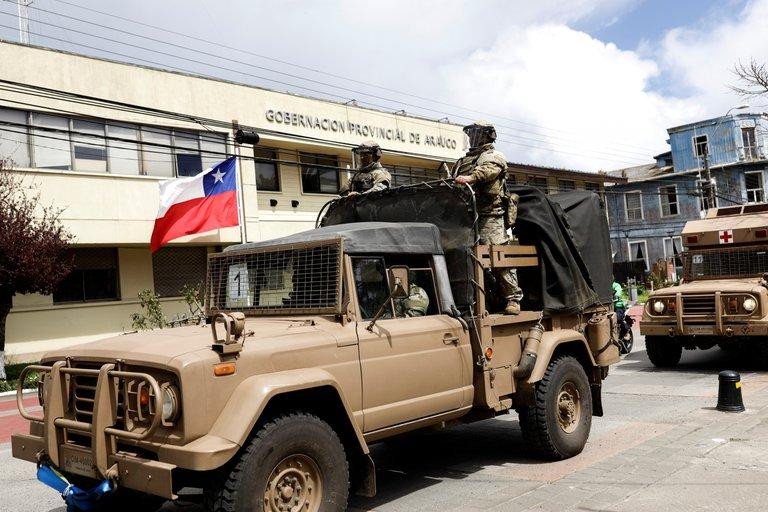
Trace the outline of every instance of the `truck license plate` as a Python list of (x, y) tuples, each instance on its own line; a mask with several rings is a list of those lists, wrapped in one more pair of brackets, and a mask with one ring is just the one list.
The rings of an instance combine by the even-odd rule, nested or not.
[(688, 334), (695, 335), (710, 335), (714, 334), (714, 326), (692, 326), (688, 328)]
[(96, 477), (96, 469), (93, 463), (92, 457), (90, 455), (68, 454), (63, 456), (63, 462), (62, 469), (68, 472), (88, 477)]

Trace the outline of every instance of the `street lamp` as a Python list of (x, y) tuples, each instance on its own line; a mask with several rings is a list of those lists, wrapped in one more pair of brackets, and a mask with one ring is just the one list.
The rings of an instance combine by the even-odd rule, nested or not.
[[(714, 189), (711, 182), (711, 174), (709, 164), (709, 157), (710, 145), (708, 141), (706, 149), (703, 153), (704, 181), (701, 187), (701, 198), (703, 206), (707, 209), (715, 204)], [(724, 119), (728, 117), (733, 110), (742, 110), (751, 107), (747, 103), (729, 108), (725, 115), (720, 117), (716, 124), (712, 133), (712, 140), (716, 138), (720, 125)]]

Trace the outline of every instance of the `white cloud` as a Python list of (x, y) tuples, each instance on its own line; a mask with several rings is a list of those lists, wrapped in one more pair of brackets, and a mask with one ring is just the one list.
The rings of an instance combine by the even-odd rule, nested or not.
[[(482, 106), (481, 110), (547, 128), (503, 122), (501, 145), (512, 161), (533, 162), (590, 170), (617, 168), (649, 161), (654, 152), (665, 151), (664, 129), (677, 120), (700, 115), (701, 109), (685, 100), (664, 97), (649, 90), (649, 81), (660, 73), (657, 64), (630, 51), (624, 51), (563, 25), (547, 24), (503, 33), (489, 49), (475, 52), (468, 60), (443, 67), (443, 76), (453, 98), (466, 104)], [(544, 149), (535, 149), (524, 145), (540, 146)]]

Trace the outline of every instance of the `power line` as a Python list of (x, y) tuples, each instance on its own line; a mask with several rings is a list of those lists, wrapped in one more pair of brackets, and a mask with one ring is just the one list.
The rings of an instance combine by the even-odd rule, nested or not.
[[(207, 44), (304, 70), (358, 84), (449, 107), (458, 109), (488, 117), (507, 120), (519, 124), (556, 132), (578, 134), (575, 132), (522, 121), (492, 113), (481, 111), (390, 88), (340, 75), (260, 54), (214, 41), (171, 30), (167, 27), (161, 27), (125, 17), (62, 0), (54, 0), (60, 3), (83, 10), (124, 21), (159, 31), (165, 34), (171, 34)], [(137, 37), (148, 39), (172, 46), (180, 47), (186, 50), (205, 54), (209, 53), (202, 50), (181, 46), (170, 42), (149, 37), (91, 21), (66, 15), (62, 13), (34, 7), (41, 10), (80, 22), (84, 22)], [(613, 141), (614, 144), (643, 150), (642, 155), (655, 151), (645, 147)], [(399, 100), (387, 100), (406, 105)], [(358, 94), (367, 94), (360, 91), (350, 90)], [(271, 70), (276, 73), (287, 74), (281, 71)], [(297, 77), (303, 80), (312, 80), (305, 77)], [(329, 84), (330, 86), (339, 88), (339, 86)], [(219, 55), (213, 55), (218, 58), (223, 58)], [(472, 118), (457, 116), (465, 119)]]
[[(117, 40), (50, 23), (39, 21), (38, 23), (69, 31), (83, 35), (170, 57), (187, 61), (196, 64), (234, 73), (238, 73), (250, 77), (273, 82), (290, 87), (295, 87), (323, 95), (328, 95), (340, 99), (345, 99), (347, 97), (315, 89), (309, 88), (227, 67), (217, 65)], [(500, 141), (525, 147), (550, 151), (558, 153), (597, 159), (613, 162), (619, 162), (634, 165), (640, 161), (626, 161), (619, 158), (637, 158), (626, 152), (620, 153), (616, 152), (595, 150), (590, 154), (559, 150), (527, 144), (505, 139), (499, 139)], [(68, 44), (79, 46), (120, 56), (163, 67), (167, 67), (184, 72), (193, 72), (186, 69), (133, 56), (68, 41)], [(549, 141), (500, 131), (503, 135), (523, 140), (548, 144), (552, 143)], [(312, 80), (308, 81), (348, 91), (358, 92), (354, 90)], [(415, 105), (401, 102), (401, 104), (434, 112), (444, 114), (444, 112)], [(31, 32), (44, 38), (64, 42), (59, 38)], [(241, 64), (252, 66), (252, 65), (223, 57), (219, 59), (227, 60)], [(373, 95), (368, 95), (382, 100), (396, 102), (395, 100)], [(380, 108), (388, 107), (368, 102), (360, 102)], [(276, 73), (280, 72), (266, 68), (255, 66), (260, 69), (264, 69)], [(9, 13), (0, 11), (1, 15), (13, 16)], [(287, 75), (295, 78), (309, 80), (295, 75)], [(600, 157), (593, 153), (606, 155), (609, 157)], [(0, 27), (8, 27), (1, 24)], [(213, 55), (206, 52), (205, 55)], [(154, 41), (159, 40), (149, 38)]]

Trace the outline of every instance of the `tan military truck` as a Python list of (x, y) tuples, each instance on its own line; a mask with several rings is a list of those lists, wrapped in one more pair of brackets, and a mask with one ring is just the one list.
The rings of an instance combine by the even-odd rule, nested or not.
[(656, 367), (673, 367), (679, 363), (683, 349), (709, 349), (717, 345), (726, 350), (748, 350), (760, 364), (768, 365), (768, 288), (764, 275), (768, 270), (768, 205), (759, 204), (710, 209), (705, 219), (688, 221), (681, 234), (685, 249), (682, 255), (684, 272), (681, 285), (660, 289), (651, 294), (644, 308), (639, 330), (645, 335), (647, 354)]
[[(41, 414), (27, 411), (19, 397), (20, 414), (31, 421), (29, 433), (12, 436), (13, 456), (52, 469), (85, 490), (100, 482), (115, 493), (98, 498), (112, 510), (146, 498), (175, 499), (181, 487), (204, 487), (207, 511), (336, 511), (345, 510), (350, 490), (369, 497), (375, 493), (375, 468), (368, 451), (371, 444), (409, 431), (485, 419), (517, 410), (526, 447), (546, 459), (563, 459), (580, 453), (588, 439), (592, 415), (602, 415), (601, 383), (618, 357), (614, 314), (599, 304), (585, 306), (572, 313), (549, 313), (544, 309), (508, 316), (491, 313), (486, 306), (486, 269), (514, 266), (537, 273), (544, 257), (531, 245), (468, 247), (472, 308), (460, 311), (453, 293), (465, 283), (443, 246), (447, 236), (433, 223), (357, 222), (332, 225), (271, 241), (234, 246), (209, 257), (205, 303), (210, 324), (129, 334), (52, 353), (25, 372), (39, 372)], [(399, 316), (396, 302), (405, 299), (414, 284), (429, 297), (424, 316)], [(81, 499), (94, 501), (86, 491), (78, 491)], [(445, 185), (448, 196), (460, 193)]]

